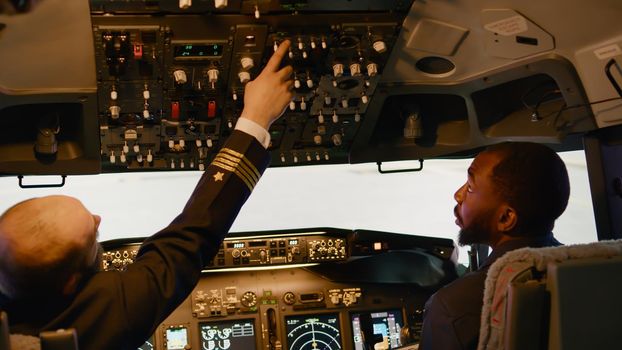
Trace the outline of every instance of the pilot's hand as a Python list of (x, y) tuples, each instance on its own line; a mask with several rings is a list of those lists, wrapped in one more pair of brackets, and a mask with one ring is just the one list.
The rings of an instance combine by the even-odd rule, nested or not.
[(287, 40), (280, 44), (277, 50), (270, 59), (259, 76), (252, 81), (248, 82), (245, 88), (244, 99), (244, 109), (240, 117), (250, 119), (268, 130), (271, 124), (282, 115), (285, 109), (293, 97), (293, 80), (292, 78), (293, 68), (289, 66), (279, 69), (280, 64), (283, 58), (288, 51), (291, 41)]

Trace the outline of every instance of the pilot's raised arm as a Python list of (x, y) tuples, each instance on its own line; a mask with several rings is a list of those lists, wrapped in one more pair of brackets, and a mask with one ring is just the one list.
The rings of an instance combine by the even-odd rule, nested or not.
[(292, 67), (278, 68), (291, 43), (287, 41), (281, 44), (258, 77), (246, 85), (244, 100), (245, 107), (231, 136), (205, 171), (183, 210), (168, 226), (145, 241), (134, 263), (125, 271), (95, 272), (101, 257), (96, 240), (100, 217), (92, 214), (75, 198), (63, 196), (51, 196), (33, 199), (16, 204), (0, 217), (0, 309), (8, 311), (11, 332), (37, 336), (42, 331), (74, 327), (78, 332), (80, 350), (136, 349), (153, 333), (156, 328), (189, 294), (198, 282), (202, 268), (213, 258), (239, 211), (268, 165), (269, 127), (282, 113), (292, 98)]

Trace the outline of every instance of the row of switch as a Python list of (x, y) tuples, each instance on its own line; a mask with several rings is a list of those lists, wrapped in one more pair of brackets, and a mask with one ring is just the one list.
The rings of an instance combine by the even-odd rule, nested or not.
[[(326, 152), (324, 152), (323, 157), (321, 156), (319, 152), (315, 152), (314, 156), (312, 154), (307, 152), (305, 155), (304, 160), (305, 158), (307, 162), (310, 162), (314, 160), (316, 161), (320, 161), (323, 159), (327, 161), (331, 160), (330, 159), (330, 155)], [(295, 163), (299, 163), (300, 159), (297, 153), (292, 153), (291, 158), (294, 164)], [(286, 155), (281, 153), (280, 158), (280, 159), (282, 163), (287, 163), (288, 159)]]

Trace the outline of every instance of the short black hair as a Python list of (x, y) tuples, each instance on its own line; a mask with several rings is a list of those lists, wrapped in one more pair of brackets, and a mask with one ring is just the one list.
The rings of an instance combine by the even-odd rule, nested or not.
[(550, 148), (542, 144), (527, 142), (505, 142), (488, 147), (484, 152), (493, 152), (502, 155), (501, 159), (492, 171), (492, 181), (499, 194), (518, 213), (518, 221), (516, 226), (509, 234), (517, 236), (534, 236), (548, 233), (553, 229), (555, 221), (566, 209), (570, 193), (570, 187), (568, 174), (565, 164), (556, 152)]

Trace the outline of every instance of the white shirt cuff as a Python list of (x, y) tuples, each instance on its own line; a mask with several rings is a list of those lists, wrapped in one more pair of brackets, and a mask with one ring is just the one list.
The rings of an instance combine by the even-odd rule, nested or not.
[(246, 118), (239, 118), (236, 124), (235, 129), (246, 133), (256, 138), (259, 143), (263, 145), (266, 149), (270, 146), (270, 135), (268, 131), (258, 124), (251, 120)]

